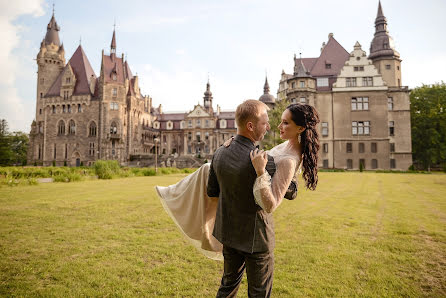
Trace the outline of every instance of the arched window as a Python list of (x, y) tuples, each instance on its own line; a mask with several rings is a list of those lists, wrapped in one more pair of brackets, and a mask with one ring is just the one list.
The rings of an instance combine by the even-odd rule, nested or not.
[(117, 134), (117, 126), (116, 122), (113, 121), (111, 124), (110, 129), (110, 134)]
[(95, 122), (91, 122), (90, 126), (89, 127), (89, 136), (96, 136), (97, 132), (97, 127)]
[(56, 113), (56, 106), (54, 105), (52, 105), (52, 112), (53, 114)]
[(76, 128), (74, 120), (70, 120), (68, 129), (68, 133), (72, 135), (74, 135), (76, 130)]
[(64, 135), (65, 133), (65, 124), (63, 120), (60, 120), (58, 124), (58, 135)]

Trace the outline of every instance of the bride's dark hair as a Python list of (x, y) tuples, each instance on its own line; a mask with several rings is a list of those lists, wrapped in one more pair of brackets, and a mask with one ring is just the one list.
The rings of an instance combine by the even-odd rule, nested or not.
[(313, 106), (305, 104), (290, 104), (287, 108), (291, 113), (293, 122), (297, 125), (304, 127), (305, 129), (301, 134), (301, 142), (303, 158), (302, 164), (303, 168), (303, 177), (306, 183), (307, 189), (315, 190), (318, 182), (318, 170), (317, 166), (318, 162), (318, 152), (320, 147), (319, 138), (319, 134), (317, 130), (316, 125), (320, 122), (318, 112)]

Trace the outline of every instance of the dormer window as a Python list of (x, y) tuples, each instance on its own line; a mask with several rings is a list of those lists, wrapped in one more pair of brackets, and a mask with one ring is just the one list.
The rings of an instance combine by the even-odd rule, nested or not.
[(331, 64), (330, 63), (326, 63), (325, 66), (326, 69), (331, 69)]
[(226, 128), (227, 124), (226, 120), (225, 119), (221, 119), (220, 122), (220, 128)]
[(116, 73), (114, 73), (112, 74), (112, 78), (115, 82), (117, 80), (117, 76)]

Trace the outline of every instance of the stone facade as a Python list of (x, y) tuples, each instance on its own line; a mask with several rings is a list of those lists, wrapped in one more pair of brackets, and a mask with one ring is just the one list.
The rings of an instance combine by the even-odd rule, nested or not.
[(306, 103), (315, 106), (319, 112), (321, 122), (319, 128), (321, 143), (319, 166), (325, 168), (359, 169), (361, 162), (365, 169), (390, 169), (407, 170), (412, 163), (409, 89), (402, 86), (401, 71), (401, 60), (399, 54), (393, 47), (393, 41), (387, 30), (387, 21), (383, 14), (381, 4), (379, 4), (378, 13), (375, 23), (376, 32), (370, 48), (371, 52), (368, 57), (359, 43), (355, 43), (353, 51), (349, 53), (330, 34), (327, 44), (323, 43), (320, 56), (316, 58), (294, 58), (294, 74), (282, 73), (278, 91), (278, 99)]
[(151, 98), (140, 93), (137, 76), (132, 75), (130, 68), (124, 57), (117, 57), (115, 31), (113, 35), (109, 55), (102, 54), (100, 77), (96, 76), (81, 46), (79, 46), (66, 65), (64, 47), (60, 43), (58, 33), (60, 29), (53, 15), (47, 28), (47, 34), (42, 42), (37, 58), (38, 69), (37, 81), (36, 117), (31, 128), (28, 162), (47, 166), (52, 164), (73, 166), (88, 165), (99, 159), (113, 159), (125, 165), (132, 154), (140, 154), (154, 151), (155, 137), (159, 136), (159, 132), (151, 127), (155, 117)]

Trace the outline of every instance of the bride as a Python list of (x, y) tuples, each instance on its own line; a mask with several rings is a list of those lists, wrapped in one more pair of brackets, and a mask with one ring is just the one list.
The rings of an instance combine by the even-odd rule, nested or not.
[[(289, 185), (300, 168), (307, 188), (314, 191), (318, 182), (318, 172), (317, 165), (319, 146), (319, 136), (316, 126), (319, 122), (319, 117), (316, 109), (312, 106), (304, 104), (291, 104), (283, 111), (281, 122), (278, 127), (281, 139), (287, 141), (276, 146), (267, 152), (256, 149), (250, 153), (251, 161), (256, 172), (257, 176), (253, 189), (255, 201), (263, 210), (269, 213), (274, 211), (281, 203)], [(215, 220), (218, 198), (208, 197), (206, 193), (210, 164), (206, 163), (193, 173), (175, 184), (167, 187), (156, 186), (157, 193), (164, 208), (187, 238), (201, 253), (212, 259), (223, 260), (222, 251), (222, 245), (212, 234)], [(272, 178), (265, 169), (268, 159), (267, 154), (273, 157), (276, 165), (276, 171)], [(230, 146), (232, 138), (223, 145)]]

